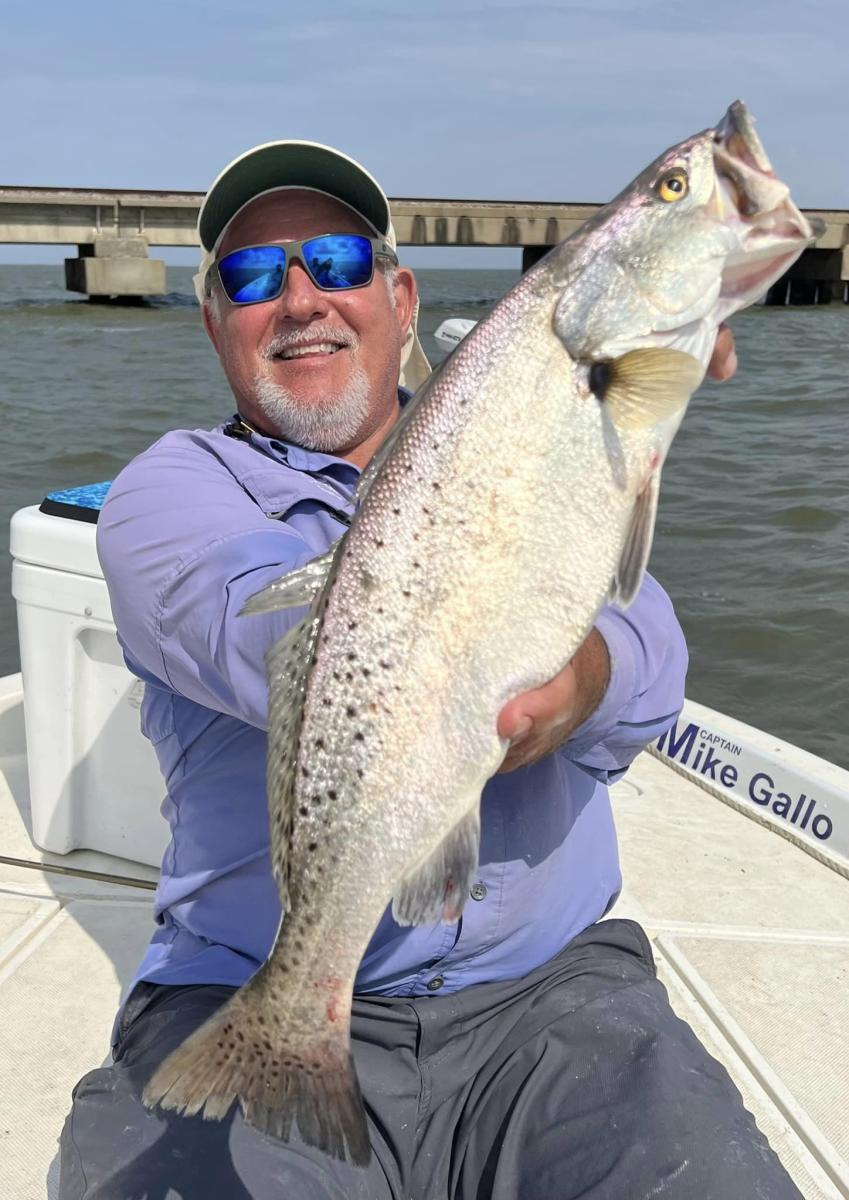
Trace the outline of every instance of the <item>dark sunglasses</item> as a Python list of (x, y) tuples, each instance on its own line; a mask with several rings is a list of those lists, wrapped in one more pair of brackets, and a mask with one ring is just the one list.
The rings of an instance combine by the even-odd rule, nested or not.
[(279, 297), (283, 292), (289, 265), (294, 259), (301, 263), (315, 286), (324, 291), (348, 290), (367, 286), (373, 279), (375, 257), (384, 257), (397, 264), (397, 257), (387, 241), (354, 234), (324, 234), (305, 240), (240, 248), (223, 257), (216, 265), (223, 289), (230, 302), (236, 305), (246, 305), (268, 301)]

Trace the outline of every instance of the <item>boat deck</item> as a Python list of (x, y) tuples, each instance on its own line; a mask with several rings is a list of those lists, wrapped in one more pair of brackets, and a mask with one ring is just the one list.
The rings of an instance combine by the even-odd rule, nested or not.
[[(651, 936), (661, 974), (677, 1011), (732, 1074), (761, 1127), (807, 1200), (839, 1200), (849, 1193), (849, 881), (796, 846), (719, 801), (647, 753), (612, 791), (626, 888), (612, 915), (638, 918)], [(152, 892), (0, 864), (0, 1193), (16, 1200), (41, 1200), (58, 1194), (57, 1140), (76, 1080), (109, 1059), (109, 1034), (117, 1004), (150, 936)], [(40, 852), (31, 843), (24, 729), (19, 676), (0, 680), (0, 853), (154, 882), (152, 868), (85, 850), (62, 856)]]

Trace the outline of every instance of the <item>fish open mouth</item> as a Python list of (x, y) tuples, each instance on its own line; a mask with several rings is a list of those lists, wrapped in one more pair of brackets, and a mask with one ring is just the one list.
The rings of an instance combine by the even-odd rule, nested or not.
[(738, 231), (740, 250), (728, 256), (722, 276), (721, 295), (724, 299), (748, 303), (764, 293), (788, 268), (806, 246), (811, 244), (823, 231), (822, 223), (809, 221), (793, 202), (786, 185), (777, 178), (744, 104), (736, 101), (713, 132), (716, 184), (710, 207), (713, 216)]

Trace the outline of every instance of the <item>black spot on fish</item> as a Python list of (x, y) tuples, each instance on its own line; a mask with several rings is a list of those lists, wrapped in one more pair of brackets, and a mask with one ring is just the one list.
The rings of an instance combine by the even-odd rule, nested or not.
[(314, 842), (310, 842), (308, 845), (308, 850), (313, 853), (317, 848), (318, 843)]
[(324, 740), (320, 737), (315, 739), (314, 746), (318, 749), (324, 749)]
[(328, 800), (335, 801), (337, 798), (337, 792), (333, 789), (329, 789), (327, 793)]
[(354, 630), (357, 626), (357, 621), (353, 620), (348, 623), (348, 629), (350, 630)]
[(307, 807), (303, 805), (301, 805), (298, 810), (300, 815), (304, 816), (308, 816), (309, 811)]
[(379, 664), (381, 668), (388, 670), (391, 669), (391, 663), (386, 660), (380, 660)]
[(355, 740), (360, 741), (360, 742), (364, 741), (364, 735), (362, 731), (357, 731), (354, 735)]
[(346, 715), (349, 717), (354, 717), (356, 714), (356, 710), (354, 706), (350, 705), (346, 709)]
[(347, 660), (350, 661), (355, 661), (357, 655), (353, 652), (349, 652), (347, 655)]
[(393, 507), (392, 511), (394, 515), (400, 515), (401, 510), (397, 507)]
[(609, 362), (596, 362), (591, 365), (589, 373), (589, 384), (591, 392), (601, 401), (603, 401), (612, 377), (611, 367)]

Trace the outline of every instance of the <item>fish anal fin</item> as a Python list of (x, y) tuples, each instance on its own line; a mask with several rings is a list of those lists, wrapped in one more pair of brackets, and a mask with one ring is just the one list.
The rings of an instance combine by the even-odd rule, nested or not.
[(615, 424), (622, 431), (647, 427), (667, 420), (685, 409), (690, 397), (702, 381), (704, 371), (701, 363), (690, 355), (677, 350), (657, 347), (646, 347), (633, 350), (605, 364), (606, 377), (602, 401)]
[(392, 907), (394, 920), (401, 925), (418, 925), (457, 920), (461, 914), (478, 867), (480, 838), (479, 799), (474, 805), (427, 858), (403, 878), (394, 895)]
[(647, 566), (651, 549), (658, 502), (661, 469), (657, 468), (651, 474), (636, 498), (620, 560), (611, 590), (610, 599), (624, 609), (630, 604), (640, 588)]

